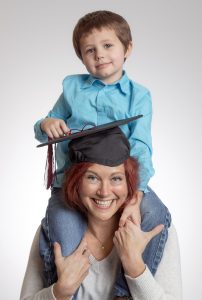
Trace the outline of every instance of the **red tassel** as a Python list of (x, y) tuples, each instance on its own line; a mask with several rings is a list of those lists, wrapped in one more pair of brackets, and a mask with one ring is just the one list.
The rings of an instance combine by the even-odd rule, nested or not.
[(54, 175), (54, 164), (53, 153), (53, 149), (52, 144), (49, 144), (48, 146), (47, 155), (45, 171), (45, 175), (44, 178), (46, 189), (48, 189), (52, 186)]

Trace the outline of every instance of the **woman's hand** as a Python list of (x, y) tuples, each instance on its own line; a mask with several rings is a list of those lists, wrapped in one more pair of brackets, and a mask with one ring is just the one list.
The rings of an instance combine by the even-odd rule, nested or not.
[(113, 240), (114, 244), (116, 248), (124, 269), (125, 273), (126, 274), (133, 278), (137, 277), (145, 271), (145, 265), (142, 258), (142, 254), (147, 245), (151, 239), (161, 232), (164, 227), (163, 225), (159, 225), (155, 227), (155, 228), (148, 232), (143, 232), (140, 227), (135, 224), (131, 221), (127, 219), (125, 226), (118, 229), (115, 233)]
[(119, 222), (119, 226), (121, 227), (125, 225), (127, 219), (129, 219), (133, 221), (136, 225), (140, 226), (141, 222), (140, 205), (143, 196), (143, 192), (141, 191), (137, 191), (134, 196), (129, 202), (126, 206), (123, 211)]
[(45, 132), (48, 136), (48, 137), (52, 139), (53, 138), (58, 138), (63, 136), (69, 132), (70, 130), (67, 126), (63, 119), (47, 118), (45, 118), (41, 123), (41, 130)]
[(72, 255), (65, 257), (62, 256), (61, 249), (60, 245), (58, 243), (54, 243), (54, 248), (55, 262), (57, 270), (58, 279), (53, 288), (53, 293), (57, 300), (67, 300), (71, 298), (71, 297), (76, 291), (87, 275), (90, 267), (89, 258), (90, 252), (87, 248), (87, 244), (85, 240), (82, 240), (79, 246)]

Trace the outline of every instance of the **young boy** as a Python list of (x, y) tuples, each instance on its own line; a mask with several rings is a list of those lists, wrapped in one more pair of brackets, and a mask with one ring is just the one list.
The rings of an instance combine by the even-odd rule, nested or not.
[[(69, 129), (82, 129), (86, 124), (97, 125), (142, 114), (144, 116), (129, 125), (123, 125), (122, 129), (131, 144), (131, 155), (138, 159), (140, 166), (140, 180), (138, 192), (124, 210), (120, 220), (120, 226), (124, 226), (126, 220), (129, 216), (136, 224), (141, 224), (143, 231), (148, 231), (158, 224), (164, 224), (164, 231), (150, 242), (144, 253), (144, 261), (148, 266), (153, 274), (155, 273), (161, 258), (167, 238), (167, 229), (170, 224), (170, 215), (167, 209), (151, 189), (147, 187), (149, 180), (154, 173), (151, 157), (152, 152), (151, 133), (151, 125), (152, 109), (150, 93), (147, 89), (128, 78), (123, 68), (124, 63), (131, 53), (132, 49), (132, 38), (129, 26), (125, 19), (115, 13), (108, 11), (96, 11), (86, 15), (79, 20), (73, 32), (73, 43), (77, 55), (85, 66), (89, 74), (67, 76), (63, 82), (63, 92), (54, 106), (45, 119), (39, 120), (35, 125), (35, 136), (41, 142), (45, 142), (48, 138), (58, 138), (68, 133)], [(86, 221), (77, 213), (69, 209), (63, 204), (61, 188), (63, 180), (64, 170), (70, 165), (67, 142), (57, 144), (56, 153), (57, 168), (52, 187), (52, 191), (45, 218), (43, 219), (40, 243), (40, 253), (44, 260), (44, 268), (47, 284), (52, 284), (56, 278), (52, 245), (54, 241), (60, 242), (64, 256), (70, 255), (79, 244), (86, 229)], [(115, 286), (115, 296), (129, 296), (129, 291), (125, 282), (122, 272), (119, 272)]]

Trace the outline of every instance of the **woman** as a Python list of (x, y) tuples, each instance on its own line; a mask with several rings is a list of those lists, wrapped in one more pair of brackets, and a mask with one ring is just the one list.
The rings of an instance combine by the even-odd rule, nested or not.
[(128, 287), (130, 296), (121, 299), (133, 299), (176, 300), (181, 299), (181, 288), (179, 254), (176, 234), (172, 225), (169, 229), (169, 234), (162, 259), (154, 278), (143, 260), (143, 253), (150, 240), (163, 230), (163, 226), (159, 225), (149, 232), (144, 232), (129, 219), (123, 228), (118, 227), (120, 213), (126, 203), (132, 196), (137, 188), (138, 180), (138, 163), (129, 156), (130, 150), (127, 140), (119, 128), (107, 129), (104, 133), (96, 133), (96, 144), (94, 135), (72, 140), (69, 144), (70, 155), (73, 165), (66, 174), (64, 189), (65, 200), (69, 206), (80, 211), (87, 220), (87, 226), (83, 239), (78, 248), (73, 254), (67, 257), (62, 257), (60, 245), (56, 242), (54, 246), (55, 262), (57, 273), (57, 277), (54, 284), (45, 289), (43, 283), (43, 267), (38, 252), (39, 231), (35, 236), (30, 255), (21, 293), (21, 299), (55, 299), (59, 300), (76, 299), (115, 299), (114, 284), (118, 274), (124, 273), (124, 278)]

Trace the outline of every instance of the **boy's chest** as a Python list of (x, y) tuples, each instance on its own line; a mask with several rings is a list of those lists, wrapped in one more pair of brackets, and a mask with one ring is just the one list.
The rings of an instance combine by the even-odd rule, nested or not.
[(133, 102), (130, 95), (126, 95), (117, 90), (104, 88), (97, 90), (98, 89), (84, 90), (82, 91), (75, 96), (70, 98), (69, 100), (72, 112), (72, 116), (80, 116), (83, 114), (93, 116), (99, 119), (100, 117), (105, 116), (111, 120), (123, 118), (129, 115), (134, 112)]

